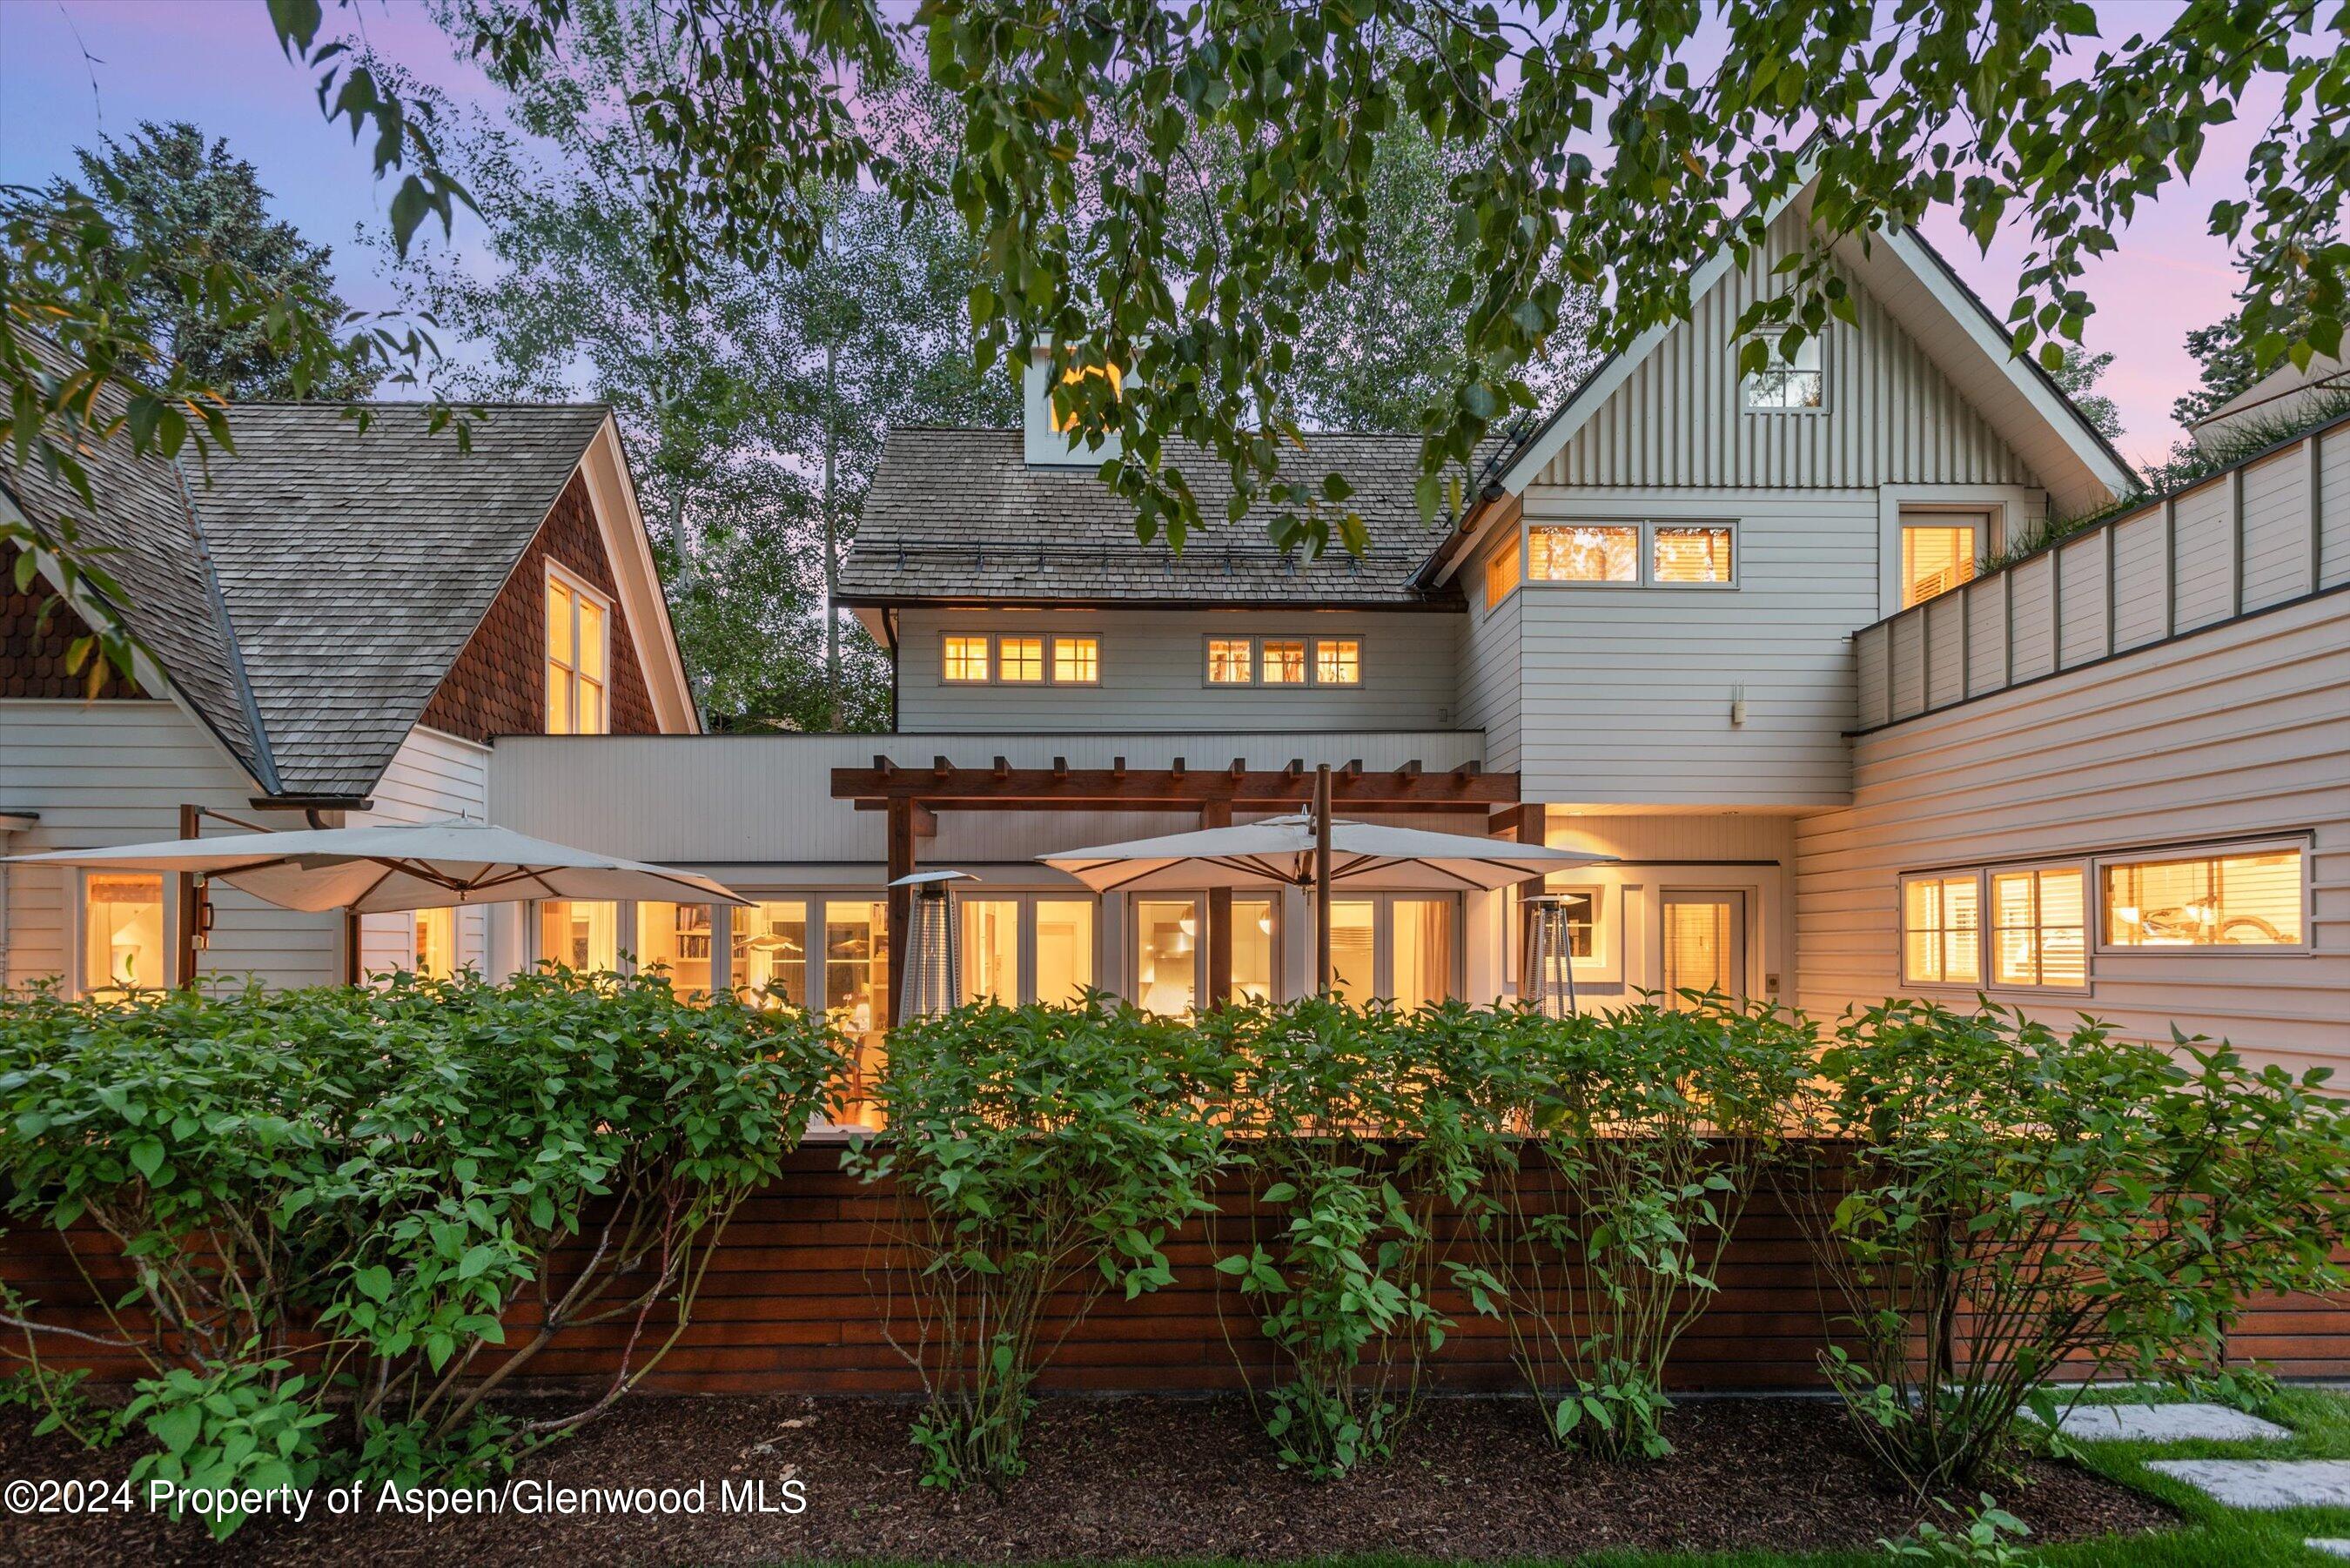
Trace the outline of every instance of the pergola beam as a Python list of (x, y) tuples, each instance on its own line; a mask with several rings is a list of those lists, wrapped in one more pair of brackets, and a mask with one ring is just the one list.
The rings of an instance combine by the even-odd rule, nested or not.
[[(939, 756), (928, 771), (902, 766), (834, 769), (831, 779), (832, 797), (875, 805), (905, 799), (936, 810), (1045, 810), (1103, 807), (1197, 809), (1213, 801), (1242, 810), (1306, 806), (1310, 801), (1314, 778), (1301, 770), (1250, 770), (1243, 766), (1201, 773), (1180, 762), (1162, 769), (1128, 768), (1120, 758), (1108, 769), (1071, 768), (1058, 759), (1050, 768), (1009, 767), (999, 758), (987, 767), (956, 768)], [(1334, 804), (1341, 809), (1462, 810), (1518, 803), (1518, 775), (1462, 767), (1435, 774), (1409, 763), (1390, 772), (1370, 773), (1357, 762), (1333, 774)]]

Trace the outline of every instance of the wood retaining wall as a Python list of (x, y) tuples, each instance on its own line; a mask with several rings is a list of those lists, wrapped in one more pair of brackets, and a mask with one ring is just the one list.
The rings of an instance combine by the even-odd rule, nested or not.
[[(899, 1215), (888, 1187), (868, 1188), (838, 1169), (838, 1147), (814, 1146), (795, 1154), (783, 1179), (743, 1205), (712, 1261), (691, 1324), (643, 1387), (676, 1393), (899, 1394), (918, 1390), (919, 1378), (889, 1335), (893, 1314), (903, 1331), (907, 1304), (888, 1240)], [(1067, 1336), (1041, 1379), (1044, 1389), (1065, 1392), (1200, 1392), (1240, 1387), (1244, 1375), (1265, 1380), (1274, 1366), (1248, 1304), (1211, 1262), (1273, 1221), (1232, 1190), (1213, 1225), (1189, 1226), (1167, 1251), (1177, 1277), (1173, 1285), (1130, 1302), (1106, 1294)], [(1829, 1297), (1788, 1206), (1766, 1186), (1750, 1204), (1719, 1272), (1720, 1295), (1680, 1342), (1667, 1379), (1679, 1391), (1815, 1390)], [(41, 1320), (103, 1333), (107, 1325), (67, 1248), (101, 1287), (118, 1293), (128, 1282), (109, 1238), (80, 1227), (68, 1234), (16, 1229), (0, 1237), (0, 1279), (36, 1303)], [(2288, 1377), (2350, 1377), (2350, 1299), (2283, 1298), (2253, 1303), (2230, 1349)], [(1445, 1290), (1439, 1303), (1456, 1322), (1429, 1367), (1436, 1387), (1460, 1392), (1520, 1388), (1505, 1328)], [(573, 1331), (537, 1356), (525, 1381), (576, 1386), (610, 1376), (629, 1334), (625, 1324)], [(43, 1358), (113, 1378), (135, 1375), (139, 1364), (119, 1352), (77, 1355), (70, 1341), (45, 1335)], [(534, 1324), (531, 1312), (518, 1307), (508, 1337), (514, 1344)], [(558, 1253), (556, 1277), (571, 1272)]]

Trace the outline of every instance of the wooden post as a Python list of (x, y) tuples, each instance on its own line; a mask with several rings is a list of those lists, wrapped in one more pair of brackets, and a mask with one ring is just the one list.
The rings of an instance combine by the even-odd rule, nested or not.
[[(182, 872), (177, 876), (178, 928), (175, 945), (174, 986), (183, 988), (192, 984), (196, 977), (198, 929), (201, 919), (202, 898), (194, 874)], [(183, 803), (179, 808), (178, 838), (191, 841), (201, 836), (202, 808)]]
[[(1204, 914), (1207, 976), (1203, 1012), (1225, 1006), (1231, 992), (1232, 967), (1232, 889), (1226, 887), (1208, 888)], [(1230, 826), (1232, 808), (1230, 800), (1212, 800), (1203, 803), (1199, 813), (1200, 826), (1204, 829)]]
[[(905, 960), (910, 909), (910, 888), (891, 885), (887, 890), (887, 915), (889, 981), (886, 1015), (889, 1026), (893, 1029), (899, 1025), (902, 1004), (901, 967)], [(889, 800), (887, 816), (887, 879), (894, 884), (915, 870), (915, 802), (906, 796), (893, 796)]]
[(347, 910), (342, 920), (343, 943), (342, 982), (347, 985), (358, 985), (361, 980), (361, 936), (360, 917), (358, 913)]
[(1331, 810), (1332, 770), (1327, 763), (1318, 764), (1313, 798), (1315, 837), (1314, 879), (1316, 995), (1326, 996), (1332, 990), (1332, 836)]

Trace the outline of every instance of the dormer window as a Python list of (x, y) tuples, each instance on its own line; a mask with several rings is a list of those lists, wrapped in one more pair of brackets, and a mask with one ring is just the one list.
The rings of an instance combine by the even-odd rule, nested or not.
[(579, 578), (549, 563), (546, 576), (546, 732), (553, 734), (599, 734), (608, 732), (609, 599)]
[(1764, 369), (1745, 377), (1742, 383), (1742, 405), (1749, 411), (1804, 411), (1823, 409), (1825, 402), (1824, 366), (1821, 337), (1814, 334), (1806, 336), (1789, 357), (1775, 336), (1764, 340), (1768, 358)]

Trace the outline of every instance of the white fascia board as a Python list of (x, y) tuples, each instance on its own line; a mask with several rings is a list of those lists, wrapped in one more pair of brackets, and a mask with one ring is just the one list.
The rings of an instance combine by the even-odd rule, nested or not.
[(1993, 361), (2038, 417), (2048, 425), (2095, 479), (2115, 495), (2126, 493), (2135, 483), (2134, 476), (2109, 453), (2075, 410), (2038, 375), (2012, 353), (2010, 340), (1996, 329), (1976, 301), (1968, 296), (1944, 265), (1907, 229), (1888, 229), (1870, 236), (1898, 260), (1980, 351)]
[(703, 727), (682, 661), (631, 475), (614, 416), (608, 411), (579, 463), (630, 626), (637, 629), (632, 638), (650, 692), (665, 733), (701, 733)]

